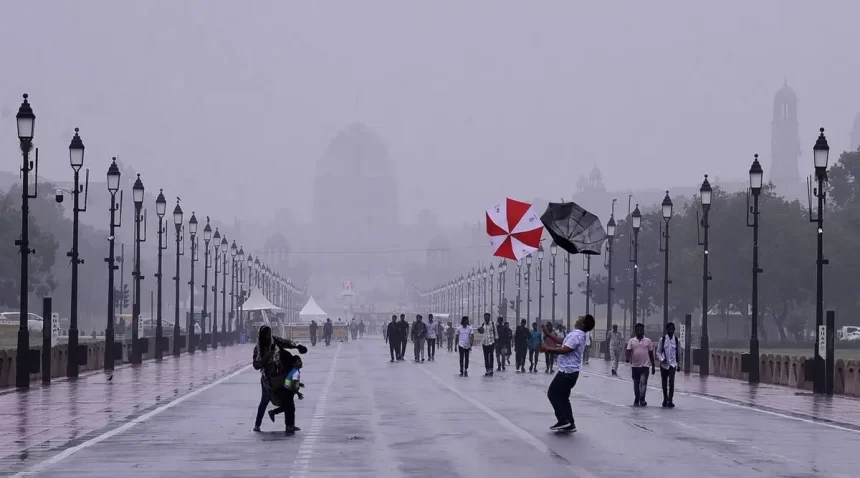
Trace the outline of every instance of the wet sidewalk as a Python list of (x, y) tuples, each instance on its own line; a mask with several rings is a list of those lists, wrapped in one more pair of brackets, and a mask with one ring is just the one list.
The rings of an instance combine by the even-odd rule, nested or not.
[[(739, 406), (750, 407), (812, 420), (830, 423), (860, 430), (860, 400), (842, 396), (827, 397), (783, 386), (768, 384), (752, 385), (745, 381), (713, 376), (704, 377), (694, 373), (687, 375), (677, 372), (675, 383), (675, 393), (688, 394), (722, 401)], [(627, 364), (619, 364), (618, 377), (612, 377), (610, 363), (601, 358), (592, 357), (583, 369), (586, 374), (593, 374), (631, 382), (631, 398), (632, 396), (632, 381), (630, 369)], [(659, 368), (656, 376), (649, 377), (649, 387), (662, 393)]]
[(160, 362), (148, 361), (141, 365), (118, 368), (113, 373), (95, 372), (73, 380), (58, 381), (48, 385), (0, 395), (0, 474), (15, 468), (24, 461), (49, 455), (70, 447), (144, 414), (167, 402), (250, 365), (253, 345), (237, 345), (189, 355), (185, 354), (178, 358), (169, 357)]

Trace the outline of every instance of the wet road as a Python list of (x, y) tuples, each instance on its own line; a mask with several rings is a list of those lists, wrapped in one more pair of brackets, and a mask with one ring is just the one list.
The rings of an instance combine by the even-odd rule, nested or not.
[(551, 377), (545, 374), (517, 374), (510, 369), (491, 378), (482, 378), (483, 364), (477, 349), (472, 358), (471, 377), (459, 378), (455, 353), (438, 352), (436, 363), (388, 362), (387, 346), (377, 337), (353, 342), (313, 348), (305, 358), (306, 400), (297, 401), (297, 424), (304, 429), (293, 437), (283, 436), (282, 426), (265, 419), (262, 434), (251, 431), (259, 395), (259, 375), (248, 368), (230, 372), (159, 406), (132, 420), (119, 419), (98, 434), (91, 433), (58, 453), (24, 458), (15, 469), (22, 476), (100, 477), (104, 476), (149, 477), (175, 476), (228, 477), (258, 477), (267, 473), (298, 477), (397, 477), (401, 476), (596, 477), (753, 477), (858, 476), (855, 454), (860, 447), (860, 432), (847, 424), (823, 423), (704, 396), (677, 395), (675, 409), (661, 409), (659, 391), (649, 390), (649, 408), (632, 408), (632, 383), (603, 375), (605, 363), (593, 359), (574, 390), (573, 405), (579, 433), (558, 436), (547, 429), (555, 420), (544, 393)]

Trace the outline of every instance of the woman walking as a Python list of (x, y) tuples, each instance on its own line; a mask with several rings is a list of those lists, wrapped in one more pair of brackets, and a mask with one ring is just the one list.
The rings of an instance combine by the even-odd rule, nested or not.
[(302, 354), (307, 353), (307, 348), (303, 345), (272, 335), (271, 327), (264, 325), (259, 328), (257, 344), (253, 352), (253, 369), (261, 371), (261, 397), (253, 430), (259, 432), (263, 417), (270, 402), (269, 381), (271, 377), (279, 375), (280, 362), (276, 356), (280, 354), (283, 349), (296, 349)]

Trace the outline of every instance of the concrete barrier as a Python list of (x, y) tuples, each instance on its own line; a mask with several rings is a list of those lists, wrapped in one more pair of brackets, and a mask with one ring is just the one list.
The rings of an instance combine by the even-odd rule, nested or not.
[(844, 394), (850, 396), (860, 396), (860, 383), (858, 383), (858, 378), (860, 378), (860, 371), (858, 371), (858, 366), (860, 366), (860, 362), (849, 360), (845, 365), (845, 375)]
[(845, 376), (845, 362), (841, 359), (837, 359), (834, 368), (834, 394), (844, 394)]
[[(12, 351), (0, 350), (0, 388), (9, 386), (10, 376), (9, 372), (10, 372), (11, 365), (8, 354)], [(14, 382), (14, 377), (12, 379)]]
[(733, 373), (732, 378), (739, 380), (743, 378), (742, 365), (742, 354), (739, 352), (734, 352), (734, 360)]
[(781, 355), (773, 355), (772, 358), (773, 366), (772, 381), (771, 383), (779, 385), (781, 380), (782, 374), (782, 359)]
[(792, 357), (783, 354), (782, 359), (782, 369), (781, 367), (782, 375), (780, 380), (780, 384), (785, 386), (789, 386), (793, 377), (796, 381), (797, 374), (796, 367), (792, 367)]
[(799, 364), (797, 357), (788, 357), (788, 376), (786, 381), (783, 385), (794, 387), (797, 387), (799, 380), (799, 372), (798, 368)]
[(760, 381), (763, 383), (771, 383), (771, 370), (768, 365), (768, 359), (766, 354), (762, 354), (758, 359), (759, 361)]

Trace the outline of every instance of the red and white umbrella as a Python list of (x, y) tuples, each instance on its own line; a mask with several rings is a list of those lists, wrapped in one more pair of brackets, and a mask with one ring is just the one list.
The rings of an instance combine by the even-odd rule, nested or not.
[(543, 225), (530, 204), (515, 200), (507, 197), (505, 201), (492, 207), (486, 211), (486, 225), (495, 256), (513, 260), (518, 260), (529, 255), (534, 251), (538, 249), (543, 232)]

